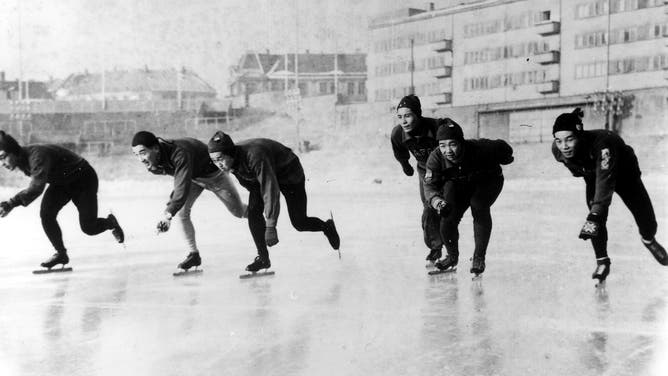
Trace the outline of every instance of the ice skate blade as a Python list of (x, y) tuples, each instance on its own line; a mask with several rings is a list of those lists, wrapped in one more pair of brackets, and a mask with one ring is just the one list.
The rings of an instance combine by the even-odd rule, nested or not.
[(450, 268), (443, 270), (438, 269), (434, 270), (428, 272), (428, 275), (436, 275), (454, 272), (456, 272), (457, 268), (455, 266), (454, 268)]
[(273, 271), (265, 271), (263, 272), (250, 272), (246, 274), (239, 275), (239, 278), (242, 279), (246, 279), (265, 276), (270, 276), (275, 274), (275, 272)]
[(477, 274), (472, 277), (472, 281), (482, 281), (482, 277), (483, 277), (482, 273), (478, 274)]
[(425, 268), (430, 269), (436, 268), (435, 267), (434, 262), (428, 262), (425, 264)]
[(60, 268), (55, 268), (45, 269), (33, 270), (32, 273), (35, 274), (44, 274), (53, 273), (66, 272), (70, 272), (73, 270), (72, 267), (64, 267)]
[(202, 273), (203, 271), (203, 269), (195, 269), (193, 270), (183, 270), (178, 272), (174, 272), (173, 275), (174, 276), (176, 277), (181, 276), (194, 275), (198, 275)]
[(595, 284), (595, 288), (600, 289), (605, 289), (606, 287), (606, 280), (600, 280)]

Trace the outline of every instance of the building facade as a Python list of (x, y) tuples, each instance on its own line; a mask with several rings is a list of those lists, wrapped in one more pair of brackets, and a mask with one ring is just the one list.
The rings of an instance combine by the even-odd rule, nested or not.
[(402, 96), (412, 92), (420, 96), (424, 107), (436, 113), (460, 113), (473, 123), (468, 131), (480, 137), (499, 137), (517, 141), (541, 141), (551, 139), (551, 125), (556, 115), (575, 106), (585, 106), (586, 124), (627, 132), (668, 134), (660, 125), (667, 120), (668, 81), (665, 72), (668, 67), (668, 51), (665, 46), (668, 35), (667, 4), (662, 0), (489, 0), (441, 9), (407, 10), (390, 19), (381, 16), (370, 23), (373, 44), (369, 55), (369, 101), (388, 101), (394, 103)]
[(231, 77), (230, 92), (232, 96), (247, 96), (255, 94), (293, 90), (297, 81), (299, 86), (301, 96), (305, 97), (337, 94), (342, 102), (366, 102), (366, 79), (367, 75), (366, 54), (357, 53), (353, 54), (310, 53), (290, 54), (272, 54), (268, 52), (262, 53), (250, 51), (243, 55), (238, 64), (230, 68)]

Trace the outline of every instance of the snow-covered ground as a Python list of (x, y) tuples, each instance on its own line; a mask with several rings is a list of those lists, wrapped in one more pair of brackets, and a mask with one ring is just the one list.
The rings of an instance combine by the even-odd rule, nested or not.
[[(110, 232), (90, 238), (79, 231), (75, 208), (69, 204), (59, 216), (71, 258), (72, 273), (32, 275), (31, 271), (52, 253), (39, 223), (39, 203), (17, 209), (0, 222), (0, 269), (0, 375), (18, 375), (580, 375), (665, 375), (668, 367), (668, 268), (658, 265), (641, 244), (632, 217), (617, 197), (612, 205), (609, 224), (612, 270), (605, 292), (596, 290), (590, 275), (596, 265), (590, 245), (576, 238), (586, 214), (583, 182), (564, 175), (548, 179), (510, 178), (493, 209), (494, 226), (483, 283), (474, 284), (468, 271), (473, 244), (470, 212), (461, 223), (460, 268), (456, 274), (428, 276), (423, 261), (427, 251), (422, 243), (417, 177), (402, 177), (400, 169), (363, 172), (347, 179), (356, 166), (342, 166), (336, 171), (324, 161), (304, 159), (308, 177), (309, 213), (324, 218), (333, 210), (342, 239), (341, 261), (321, 234), (299, 233), (291, 228), (284, 206), (278, 227), (280, 243), (270, 250), (275, 276), (241, 281), (238, 276), (255, 255), (246, 222), (232, 217), (210, 192), (203, 194), (193, 210), (205, 272), (198, 276), (175, 278), (170, 275), (187, 253), (177, 222), (168, 233), (157, 236), (153, 230), (171, 188), (171, 178), (147, 176), (143, 181), (101, 181), (100, 212), (114, 211), (127, 233), (127, 249), (113, 242)], [(668, 243), (667, 178), (662, 174), (643, 175), (660, 222), (659, 240)], [(15, 189), (3, 188), (2, 199)]]

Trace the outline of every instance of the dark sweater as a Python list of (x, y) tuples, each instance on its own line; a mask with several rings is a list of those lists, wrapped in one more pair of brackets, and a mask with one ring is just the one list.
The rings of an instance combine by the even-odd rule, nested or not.
[(612, 132), (605, 130), (592, 130), (590, 131), (582, 131), (578, 136), (578, 142), (576, 148), (576, 153), (572, 159), (565, 158), (556, 145), (556, 140), (552, 144), (552, 154), (557, 161), (564, 164), (574, 176), (584, 178), (587, 185), (595, 184), (595, 192), (592, 204), (591, 212), (606, 215), (617, 183), (627, 180), (633, 180), (640, 176), (640, 171), (637, 159), (632, 148), (624, 142), (622, 138)]
[(446, 182), (451, 181), (455, 183), (478, 183), (493, 178), (503, 176), (501, 165), (511, 164), (514, 160), (512, 147), (502, 140), (477, 139), (479, 140), (464, 140), (462, 144), (463, 148), (462, 160), (457, 164), (446, 159), (439, 149), (434, 150), (430, 155), (426, 165), (427, 169), (424, 182), (425, 197), (430, 204), (435, 197), (443, 198), (448, 192), (442, 192)]
[(180, 139), (169, 140), (159, 139), (159, 158), (158, 165), (154, 168), (148, 170), (153, 173), (169, 175), (174, 177), (174, 187), (167, 205), (166, 211), (173, 216), (183, 207), (188, 196), (192, 179), (207, 176), (219, 171), (209, 157), (207, 146), (201, 141), (191, 138), (178, 138)]
[(280, 186), (304, 183), (305, 177), (298, 158), (291, 149), (274, 140), (262, 138), (257, 138), (237, 142), (235, 148), (235, 157), (233, 165), (233, 173), (237, 178), (242, 186), (250, 190), (259, 189), (262, 195), (267, 226), (275, 227), (280, 211)]
[(45, 188), (46, 184), (57, 185), (65, 185), (74, 181), (78, 178), (79, 174), (83, 168), (90, 168), (87, 162), (82, 157), (71, 151), (60, 146), (49, 144), (44, 144), (40, 145), (32, 145), (24, 146), (18, 168), (31, 178), (29, 186), (15, 195), (11, 200), (16, 203), (25, 206), (29, 204), (42, 194)]

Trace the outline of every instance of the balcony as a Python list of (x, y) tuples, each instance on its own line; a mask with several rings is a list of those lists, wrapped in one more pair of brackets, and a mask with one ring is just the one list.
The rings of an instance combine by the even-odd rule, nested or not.
[(448, 92), (444, 92), (440, 94), (440, 99), (436, 101), (436, 104), (439, 105), (444, 105), (451, 104), (452, 102), (452, 93)]
[(440, 79), (444, 78), (448, 78), (452, 76), (452, 67), (450, 66), (444, 66), (437, 69), (437, 73), (435, 75), (436, 78)]
[(556, 21), (551, 21), (547, 20), (549, 21), (545, 21), (537, 23), (535, 25), (537, 29), (537, 33), (542, 36), (547, 36), (557, 34), (560, 32), (560, 22)]
[(546, 82), (537, 85), (536, 89), (539, 93), (544, 94), (558, 93), (559, 89), (559, 81), (557, 80), (554, 80)]
[(452, 40), (448, 39), (444, 39), (438, 41), (434, 43), (434, 51), (439, 53), (444, 52), (452, 52)]
[(533, 61), (542, 65), (554, 64), (558, 64), (560, 60), (560, 51), (554, 50), (553, 50), (546, 53), (535, 55), (533, 59)]

